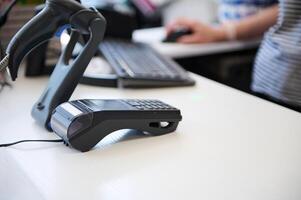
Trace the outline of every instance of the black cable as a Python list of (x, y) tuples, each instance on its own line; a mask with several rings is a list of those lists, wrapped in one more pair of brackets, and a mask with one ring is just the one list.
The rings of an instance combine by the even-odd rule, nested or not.
[(4, 144), (0, 144), (0, 147), (7, 147), (15, 145), (20, 143), (31, 142), (55, 142), (53, 143), (65, 142), (61, 139), (57, 139), (59, 140), (24, 140), (11, 143)]

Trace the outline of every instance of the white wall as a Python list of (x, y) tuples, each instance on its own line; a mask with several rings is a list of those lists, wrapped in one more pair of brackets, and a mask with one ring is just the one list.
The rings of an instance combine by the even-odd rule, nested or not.
[(165, 24), (179, 17), (187, 17), (195, 19), (206, 22), (214, 22), (217, 18), (217, 0), (174, 0), (177, 1), (165, 10), (164, 21)]

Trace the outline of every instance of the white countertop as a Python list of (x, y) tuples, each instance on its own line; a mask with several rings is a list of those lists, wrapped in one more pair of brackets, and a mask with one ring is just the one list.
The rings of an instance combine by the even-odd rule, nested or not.
[[(228, 200), (281, 200), (285, 199), (300, 200), (301, 196), (300, 186), (301, 182), (300, 170), (301, 166), (301, 114), (230, 88), (198, 76), (194, 76), (198, 84), (194, 87), (137, 90), (105, 88), (80, 85), (71, 99), (84, 98), (152, 98), (162, 100), (181, 109), (183, 120), (175, 133), (158, 137), (130, 138), (123, 140), (121, 134), (113, 135), (89, 152), (82, 153), (61, 144), (42, 144), (25, 143), (13, 147), (0, 149), (0, 192), (2, 200), (31, 200), (35, 199), (60, 200), (70, 199), (77, 200), (87, 199), (92, 200), (110, 200), (114, 199), (131, 200), (145, 200), (164, 199), (181, 200), (185, 199)], [(55, 135), (48, 132), (36, 124), (29, 114), (33, 104), (38, 98), (46, 83), (47, 78), (39, 78), (27, 79), (20, 77), (12, 89), (6, 88), (0, 95), (0, 144), (25, 139), (56, 139)]]

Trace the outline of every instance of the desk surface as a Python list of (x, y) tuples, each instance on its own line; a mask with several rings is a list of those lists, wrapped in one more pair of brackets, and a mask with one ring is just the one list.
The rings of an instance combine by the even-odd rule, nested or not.
[(149, 43), (151, 46), (164, 55), (177, 59), (179, 58), (183, 58), (208, 55), (222, 53), (251, 49), (255, 48), (259, 46), (261, 40), (257, 39), (249, 41), (240, 41), (222, 42), (206, 44), (187, 44), (165, 43), (161, 42), (166, 35), (164, 28), (151, 28), (149, 29), (144, 29), (138, 30), (133, 33), (133, 40), (138, 42), (142, 42)]
[[(301, 114), (227, 87), (201, 77), (195, 76), (198, 84), (194, 87), (139, 90), (124, 90), (86, 86), (80, 85), (72, 98), (151, 98), (160, 99), (181, 109), (183, 120), (175, 133), (158, 137), (131, 138), (131, 135), (114, 134), (88, 153), (80, 153), (61, 144), (37, 144), (27, 143), (8, 148), (0, 149), (0, 189), (1, 199), (10, 200), (31, 200), (36, 199), (63, 200), (67, 199), (80, 200), (85, 199), (94, 200), (108, 200), (117, 199), (142, 200), (166, 199), (181, 200), (185, 199), (228, 200), (269, 200), (282, 199), (300, 200), (301, 196), (300, 188), (301, 182), (300, 170), (301, 166)], [(4, 143), (24, 139), (56, 139), (55, 135), (38, 126), (30, 116), (31, 107), (39, 96), (46, 82), (46, 78), (27, 79), (20, 77), (12, 89), (5, 89), (0, 95), (0, 117), (1, 127), (0, 142)]]

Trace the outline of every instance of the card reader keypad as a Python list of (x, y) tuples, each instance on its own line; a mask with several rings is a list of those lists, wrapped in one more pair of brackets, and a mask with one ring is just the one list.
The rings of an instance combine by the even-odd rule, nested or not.
[(171, 110), (177, 110), (177, 109), (169, 105), (157, 100), (124, 100), (126, 103), (136, 108), (136, 109), (143, 110), (166, 110), (164, 111)]

